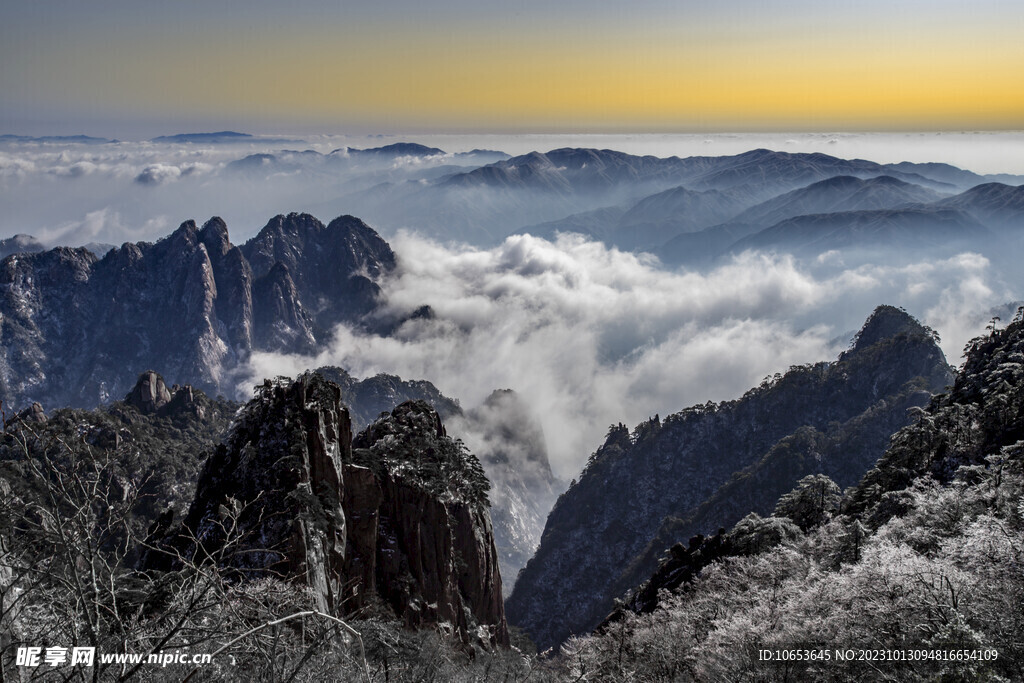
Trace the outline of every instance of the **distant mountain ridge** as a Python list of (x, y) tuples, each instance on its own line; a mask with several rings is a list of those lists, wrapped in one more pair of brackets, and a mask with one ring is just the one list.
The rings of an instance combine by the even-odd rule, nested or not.
[(900, 247), (911, 244), (923, 247), (959, 245), (970, 247), (991, 236), (990, 232), (981, 224), (963, 212), (947, 209), (926, 207), (918, 208), (844, 212), (833, 214), (818, 214), (802, 215), (783, 220), (769, 228), (738, 240), (728, 250), (735, 254), (748, 249), (777, 250), (817, 254), (831, 250), (864, 247)]
[[(485, 245), (524, 229), (547, 235), (562, 227), (557, 223), (573, 223), (577, 229), (621, 248), (656, 247), (679, 234), (738, 220), (739, 213), (764, 201), (839, 176), (868, 180), (885, 175), (903, 183), (908, 196), (894, 197), (883, 207), (865, 197), (862, 202), (813, 212), (834, 211), (840, 208), (891, 208), (896, 203), (928, 202), (996, 178), (988, 178), (944, 164), (882, 164), (860, 159), (847, 160), (820, 153), (793, 153), (759, 149), (731, 156), (678, 158), (633, 155), (608, 149), (562, 148), (543, 152), (532, 152), (439, 177), (384, 184), (344, 195), (359, 213), (388, 228), (411, 224), (442, 239), (459, 239)], [(622, 216), (612, 217), (609, 209), (616, 208), (625, 213), (645, 199), (677, 187), (696, 193), (718, 191), (737, 202), (732, 216), (724, 206), (717, 216), (691, 216), (682, 211), (670, 216), (628, 223), (644, 226), (639, 237), (629, 232), (614, 233)], [(590, 227), (583, 215), (601, 209), (606, 214)], [(873, 192), (884, 193), (880, 182)]]
[(42, 143), (65, 144), (75, 144), (96, 145), (117, 143), (119, 140), (83, 135), (61, 135), (39, 136), (29, 136), (8, 134), (0, 135), (0, 143), (8, 142), (19, 143)]
[(254, 137), (250, 134), (231, 131), (218, 131), (220, 132), (198, 133), (187, 133), (159, 136), (152, 139), (151, 142), (162, 143), (214, 143), (248, 141)]
[(343, 151), (350, 155), (396, 156), (432, 156), (446, 154), (443, 150), (415, 143), (403, 142), (399, 142), (379, 147), (362, 149), (358, 148), (348, 147), (343, 150), (335, 150), (332, 154)]
[(975, 216), (988, 225), (1000, 229), (1013, 231), (1018, 234), (1024, 232), (1024, 185), (1012, 186), (996, 181), (975, 186), (960, 194), (935, 202), (937, 206), (963, 211)]
[(734, 222), (764, 225), (773, 225), (783, 220), (801, 215), (834, 213), (892, 208), (905, 204), (934, 202), (944, 197), (935, 191), (884, 175), (865, 179), (852, 176), (834, 176), (782, 195), (757, 205), (735, 216)]
[(21, 234), (17, 234), (8, 238), (0, 239), (0, 260), (12, 254), (21, 253), (36, 253), (45, 249), (44, 245), (31, 235)]
[(812, 253), (849, 247), (875, 249), (897, 246), (924, 248), (933, 247), (986, 249), (999, 248), (1000, 240), (1019, 240), (1024, 222), (1024, 188), (995, 183), (982, 184), (955, 195), (935, 199), (929, 190), (882, 176), (873, 179), (833, 178), (780, 196), (746, 210), (730, 222), (690, 234), (679, 234), (654, 251), (669, 265), (707, 263), (719, 257), (751, 248)]

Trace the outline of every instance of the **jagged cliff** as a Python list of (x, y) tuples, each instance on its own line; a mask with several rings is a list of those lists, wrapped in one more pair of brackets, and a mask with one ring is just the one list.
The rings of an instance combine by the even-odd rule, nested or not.
[(204, 465), (194, 499), (182, 523), (174, 527), (168, 518), (152, 531), (149, 549), (139, 563), (147, 571), (174, 570), (179, 554), (200, 562), (212, 560), (243, 577), (283, 576), (308, 586), (319, 609), (336, 614), (350, 614), (384, 607), (410, 626), (447, 623), (466, 643), (507, 644), (499, 574), (486, 494), (488, 484), (477, 459), (448, 437), (436, 412), (423, 402), (406, 402), (375, 422), (352, 441), (349, 413), (342, 405), (340, 388), (316, 374), (307, 374), (294, 381), (267, 381), (239, 414), (228, 435)]
[[(613, 597), (649, 576), (662, 549), (679, 540), (685, 541), (698, 523), (702, 532), (710, 533), (760, 506), (770, 506), (805, 473), (829, 472), (851, 484), (883, 453), (892, 427), (906, 424), (906, 407), (925, 403), (931, 392), (941, 390), (952, 375), (930, 331), (896, 308), (880, 306), (866, 323), (851, 349), (834, 362), (793, 368), (734, 401), (696, 406), (662, 420), (656, 416), (631, 432), (624, 425), (612, 426), (605, 443), (593, 456), (577, 483), (559, 498), (550, 515), (537, 553), (523, 571), (506, 605), (510, 622), (527, 630), (541, 648), (555, 645), (572, 633), (587, 633), (611, 610)], [(731, 483), (732, 493), (716, 497), (716, 491)], [(671, 538), (675, 527), (684, 537)]]
[[(354, 470), (364, 467), (375, 475), (380, 493), (376, 514), (377, 524), (375, 540), (368, 531), (352, 535), (354, 557), (376, 558), (376, 593), (411, 625), (450, 622), (465, 639), (469, 634), (493, 642), (506, 643), (508, 638), (502, 600), (501, 581), (487, 498), (489, 483), (479, 462), (457, 441), (449, 438), (437, 413), (423, 401), (411, 401), (402, 404), (369, 426), (353, 440)], [(366, 507), (364, 503), (362, 519), (366, 519)]]
[(464, 411), (457, 401), (445, 396), (431, 383), (423, 380), (403, 380), (397, 376), (383, 374), (360, 380), (338, 367), (321, 367), (315, 371), (338, 385), (341, 390), (343, 403), (348, 407), (355, 429), (367, 426), (377, 417), (404, 401), (425, 400), (448, 424), (452, 432), (471, 441), (490, 482), (491, 517), (505, 594), (509, 593), (519, 572), (536, 550), (547, 515), (564, 484), (553, 475), (548, 458), (545, 438), (539, 422), (524, 399), (511, 390), (495, 390), (480, 406)]
[(36, 400), (46, 408), (69, 406), (91, 407), (122, 395), (133, 385), (139, 371), (157, 367), (171, 383), (190, 384), (214, 394), (230, 386), (229, 373), (255, 349), (308, 351), (327, 339), (335, 323), (356, 321), (375, 307), (379, 290), (374, 280), (395, 267), (394, 253), (377, 233), (353, 216), (339, 217), (326, 226), (305, 213), (274, 217), (254, 238), (240, 247), (231, 244), (224, 221), (215, 217), (200, 228), (188, 220), (169, 236), (155, 243), (127, 243), (99, 258), (86, 249), (59, 248), (34, 254), (18, 253), (0, 261), (0, 400), (18, 409)]

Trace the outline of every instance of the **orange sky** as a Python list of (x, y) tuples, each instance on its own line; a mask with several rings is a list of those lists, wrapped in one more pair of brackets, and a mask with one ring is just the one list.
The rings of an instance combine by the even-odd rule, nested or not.
[(398, 0), (375, 12), (349, 4), (312, 0), (291, 12), (257, 1), (249, 12), (232, 14), (190, 1), (147, 9), (114, 0), (100, 0), (89, 14), (74, 3), (45, 3), (52, 11), (11, 7), (0, 10), (0, 91), (5, 93), (0, 120), (8, 128), (30, 118), (100, 121), (159, 120), (193, 125), (237, 123), (238, 128), (320, 127), (326, 130), (584, 130), (589, 131), (995, 129), (1024, 129), (1024, 3), (992, 0), (968, 4), (948, 2), (771, 3), (734, 0), (708, 7), (686, 2), (566, 2), (560, 11), (536, 2), (470, 4), (455, 0), (428, 8)]

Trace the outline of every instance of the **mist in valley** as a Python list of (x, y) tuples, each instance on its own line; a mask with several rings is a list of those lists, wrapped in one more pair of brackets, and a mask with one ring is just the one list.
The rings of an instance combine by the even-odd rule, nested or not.
[[(681, 264), (660, 243), (684, 228), (683, 239), (702, 234), (703, 224), (721, 221), (733, 238), (765, 226), (729, 224), (729, 213), (782, 217), (781, 209), (758, 210), (763, 198), (807, 185), (830, 170), (775, 180), (737, 166), (727, 174), (658, 161), (633, 156), (592, 176), (587, 160), (568, 170), (531, 155), (509, 166), (508, 155), (563, 145), (612, 147), (657, 157), (738, 154), (764, 144), (788, 153), (825, 152), (851, 159), (861, 154), (879, 162), (958, 161), (980, 173), (1021, 172), (1004, 153), (1008, 134), (688, 136), (423, 136), (423, 147), (386, 148), (398, 138), (295, 137), (251, 138), (225, 143), (128, 142), (84, 145), (8, 141), (0, 150), (0, 234), (31, 233), (46, 246), (155, 241), (189, 218), (223, 217), (236, 245), (254, 235), (275, 213), (310, 212), (325, 222), (346, 212), (364, 219), (391, 243), (399, 266), (380, 281), (381, 305), (368, 324), (341, 324), (315, 355), (258, 351), (235, 373), (235, 397), (246, 398), (261, 378), (335, 364), (362, 378), (382, 372), (430, 381), (468, 410), (481, 405), (494, 389), (514, 389), (540, 423), (555, 475), (567, 480), (574, 477), (612, 423), (631, 424), (700, 403), (732, 399), (788, 366), (835, 358), (877, 304), (899, 305), (939, 332), (947, 359), (957, 364), (964, 343), (984, 330), (994, 307), (1022, 298), (1018, 271), (1019, 235), (1003, 225), (997, 235), (980, 226), (964, 240), (929, 239), (919, 226), (866, 212), (865, 229), (831, 241), (789, 236), (737, 248), (689, 246)], [(575, 235), (572, 226), (594, 226), (593, 210), (610, 207), (620, 215), (646, 196), (679, 186), (679, 172), (694, 179), (693, 197), (729, 197), (700, 222), (679, 226), (679, 206), (664, 202), (644, 210), (649, 245), (632, 250), (598, 234)], [(913, 200), (940, 202), (989, 177), (919, 167), (863, 171), (867, 179), (886, 171), (900, 177), (891, 184)], [(872, 208), (888, 200), (872, 195), (843, 206)], [(487, 164), (505, 168), (496, 181)], [(556, 221), (555, 228), (537, 231), (542, 221)], [(388, 152), (359, 154), (376, 146)]]

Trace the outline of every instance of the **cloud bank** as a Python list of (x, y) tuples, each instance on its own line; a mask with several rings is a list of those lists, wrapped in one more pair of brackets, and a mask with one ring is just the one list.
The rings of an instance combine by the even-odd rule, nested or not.
[(657, 413), (664, 415), (698, 403), (736, 398), (769, 375), (794, 365), (835, 358), (878, 303), (901, 305), (940, 332), (947, 357), (956, 362), (965, 341), (978, 332), (978, 312), (1007, 300), (1010, 294), (984, 257), (966, 253), (942, 261), (815, 270), (789, 257), (747, 253), (706, 273), (665, 271), (647, 257), (624, 253), (568, 234), (552, 242), (531, 236), (512, 236), (493, 249), (445, 246), (414, 234), (401, 232), (392, 242), (400, 261), (397, 273), (383, 284), (388, 303), (384, 314), (401, 318), (428, 304), (435, 316), (409, 319), (387, 338), (339, 326), (332, 345), (316, 357), (263, 353), (254, 355), (244, 387), (265, 376), (294, 373), (324, 364), (341, 365), (360, 377), (385, 372), (429, 380), (467, 406), (479, 405), (494, 388), (512, 388), (525, 399), (541, 422), (556, 475), (567, 479), (575, 475), (611, 424), (621, 421), (631, 425)]

